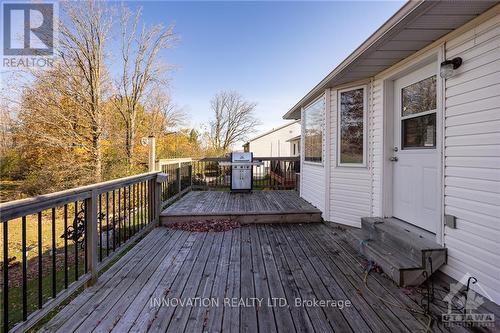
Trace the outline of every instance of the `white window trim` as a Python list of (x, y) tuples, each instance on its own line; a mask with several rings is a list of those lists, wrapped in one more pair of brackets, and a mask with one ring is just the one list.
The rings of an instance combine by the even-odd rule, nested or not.
[[(367, 125), (368, 125), (367, 116), (368, 112), (367, 107), (367, 85), (361, 85), (359, 86), (351, 87), (340, 90), (337, 91), (337, 155), (337, 166), (342, 167), (350, 167), (367, 168), (367, 132), (368, 134)], [(341, 120), (341, 93), (344, 92), (360, 89), (361, 87), (363, 90), (363, 163), (341, 163), (340, 154), (341, 156), (341, 132), (340, 128)]]
[[(303, 149), (301, 153), (300, 153), (303, 163), (314, 166), (324, 166), (325, 162), (325, 145), (326, 123), (325, 125), (326, 119), (326, 93), (323, 93), (317, 98), (312, 101), (302, 108), (302, 118), (304, 126), (303, 125), (302, 135)], [(318, 162), (306, 160), (305, 151), (306, 151), (305, 146), (305, 142), (306, 116), (306, 111), (309, 107), (317, 102), (322, 99), (323, 99), (324, 106), (323, 110), (322, 133), (322, 151), (321, 162)]]

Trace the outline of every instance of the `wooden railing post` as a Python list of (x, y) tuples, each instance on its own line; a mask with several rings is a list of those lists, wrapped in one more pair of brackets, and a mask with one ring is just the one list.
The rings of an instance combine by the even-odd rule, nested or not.
[(161, 211), (162, 207), (162, 198), (161, 194), (162, 188), (162, 183), (167, 182), (168, 180), (168, 175), (164, 173), (158, 173), (154, 182), (155, 186), (155, 222), (156, 225), (161, 225), (160, 216)]
[(88, 270), (91, 274), (90, 284), (93, 284), (97, 278), (98, 274), (97, 268), (98, 262), (98, 233), (97, 229), (98, 219), (98, 191), (95, 189), (91, 191), (91, 197), (85, 200), (86, 213), (87, 219), (85, 234), (87, 250), (87, 256)]
[(148, 155), (148, 164), (149, 172), (157, 171), (156, 170), (156, 164), (155, 166), (156, 160), (156, 141), (154, 136), (149, 136), (148, 139), (148, 144), (149, 148)]

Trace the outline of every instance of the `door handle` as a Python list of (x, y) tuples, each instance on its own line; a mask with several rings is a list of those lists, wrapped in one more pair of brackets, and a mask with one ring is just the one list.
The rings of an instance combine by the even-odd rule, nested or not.
[(397, 162), (398, 161), (398, 157), (396, 156), (394, 156), (388, 159), (393, 162)]

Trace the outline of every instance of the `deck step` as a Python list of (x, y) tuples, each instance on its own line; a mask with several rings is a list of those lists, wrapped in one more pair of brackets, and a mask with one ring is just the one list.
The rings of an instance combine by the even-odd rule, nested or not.
[(210, 222), (223, 222), (229, 220), (237, 222), (241, 224), (249, 224), (260, 223), (264, 224), (275, 223), (318, 223), (322, 222), (321, 212), (293, 212), (289, 213), (275, 212), (255, 213), (236, 212), (232, 213), (196, 214), (180, 214), (162, 213), (160, 216), (161, 225), (165, 225), (179, 223), (186, 223), (203, 221)]
[(357, 248), (363, 254), (377, 265), (400, 286), (412, 286), (421, 284), (428, 277), (446, 263), (447, 257), (446, 249), (438, 244), (424, 237), (416, 231), (401, 225), (390, 219), (368, 217), (362, 219), (362, 229), (353, 229), (349, 231), (351, 244)]
[(160, 215), (160, 224), (165, 225), (175, 223), (201, 222), (205, 221), (216, 222), (223, 222), (229, 220), (243, 224), (264, 223), (317, 223), (322, 222), (321, 211), (297, 195), (296, 191), (276, 190), (274, 191), (256, 191), (249, 193), (234, 193), (219, 191), (194, 191), (187, 194), (182, 198), (164, 210)]

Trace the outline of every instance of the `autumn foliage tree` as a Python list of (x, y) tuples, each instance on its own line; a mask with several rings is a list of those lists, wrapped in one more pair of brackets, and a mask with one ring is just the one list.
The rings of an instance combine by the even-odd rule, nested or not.
[(83, 2), (74, 2), (66, 3), (63, 7), (67, 19), (60, 25), (59, 58), (60, 68), (69, 82), (67, 89), (71, 91), (67, 96), (72, 100), (71, 102), (79, 106), (85, 119), (84, 124), (88, 126), (91, 140), (90, 153), (92, 164), (92, 172), (94, 181), (100, 181), (102, 177), (102, 155), (101, 144), (103, 111), (102, 107), (105, 87), (105, 54), (112, 23), (112, 17), (110, 9), (103, 3), (98, 1), (87, 1)]
[[(2, 155), (0, 161), (2, 180), (14, 178), (21, 179), (22, 192), (26, 195), (34, 195), (146, 171), (147, 148), (139, 144), (142, 136), (155, 135), (170, 154), (175, 141), (163, 140), (182, 125), (183, 114), (172, 102), (167, 85), (167, 73), (159, 59), (158, 53), (169, 46), (175, 37), (171, 27), (150, 29), (142, 26), (140, 14), (103, 2), (61, 2), (60, 38), (52, 69), (25, 73), (28, 78), (24, 84), (19, 83), (15, 107), (2, 105), (2, 137), (8, 138), (9, 144), (2, 145)], [(115, 35), (125, 37), (123, 49), (115, 54), (108, 41)], [(136, 30), (121, 31), (124, 12), (132, 19), (128, 27), (135, 26)], [(123, 70), (110, 70), (110, 63), (117, 58), (124, 61), (115, 61), (112, 65)], [(2, 98), (9, 94), (2, 91)]]
[(125, 7), (121, 7), (121, 63), (122, 69), (120, 77), (116, 81), (117, 93), (114, 99), (116, 108), (120, 115), (124, 124), (125, 148), (129, 170), (134, 165), (134, 150), (139, 123), (138, 116), (141, 107), (145, 102), (152, 90), (167, 83), (166, 75), (169, 67), (162, 63), (160, 57), (160, 52), (173, 46), (176, 39), (173, 29), (173, 25), (166, 27), (160, 24), (149, 26), (141, 25), (141, 10), (134, 12)]

